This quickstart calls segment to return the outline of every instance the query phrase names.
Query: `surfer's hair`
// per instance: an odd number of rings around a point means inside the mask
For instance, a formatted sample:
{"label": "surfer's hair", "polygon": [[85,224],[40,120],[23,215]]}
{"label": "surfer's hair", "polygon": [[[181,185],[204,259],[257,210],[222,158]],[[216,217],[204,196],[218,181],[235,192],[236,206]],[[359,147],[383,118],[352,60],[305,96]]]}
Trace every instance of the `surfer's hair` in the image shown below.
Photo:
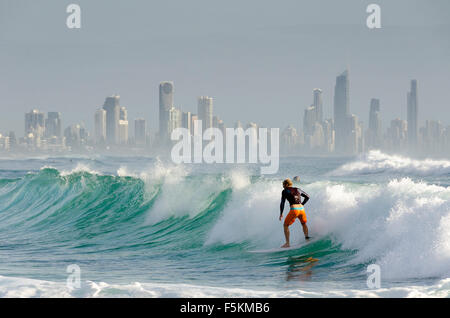
{"label": "surfer's hair", "polygon": [[291,187],[293,184],[293,182],[288,178],[283,181],[283,186]]}

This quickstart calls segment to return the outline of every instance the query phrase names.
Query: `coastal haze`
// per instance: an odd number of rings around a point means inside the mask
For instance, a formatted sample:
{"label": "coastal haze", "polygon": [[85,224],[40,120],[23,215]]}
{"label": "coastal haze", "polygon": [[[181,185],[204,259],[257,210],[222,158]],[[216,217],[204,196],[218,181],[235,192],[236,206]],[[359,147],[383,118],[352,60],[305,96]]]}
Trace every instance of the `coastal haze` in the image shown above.
{"label": "coastal haze", "polygon": [[290,1],[272,2],[268,1],[222,2],[196,1],[165,3],[134,1],[132,5],[121,1],[77,1],[81,8],[82,29],[67,29],[66,22],[68,1],[15,1],[1,0],[0,21],[1,106],[0,131],[4,136],[13,130],[18,139],[24,135],[24,114],[34,109],[44,112],[61,112],[63,129],[75,124],[81,124],[94,136],[94,113],[103,106],[105,97],[118,94],[128,113],[130,137],[134,136],[134,119],[145,119],[149,133],[155,134],[159,131],[158,112],[158,84],[167,79],[175,84],[174,107],[196,114],[199,96],[214,97],[214,114],[220,117],[228,127],[233,127],[238,119],[245,125],[251,121],[261,126],[285,128],[291,124],[299,135],[304,132],[304,112],[313,102],[313,88],[320,88],[323,92],[323,119],[334,118],[334,88],[336,77],[348,68],[350,76],[349,103],[350,112],[364,122],[364,130],[368,127],[371,98],[380,99],[380,117],[384,134],[393,119],[407,120],[407,92],[413,79],[418,80],[419,100],[419,128],[426,125],[426,119],[439,119],[444,127],[450,123],[449,114],[446,110],[449,105],[450,51],[448,13],[450,9],[449,1],[435,1],[432,6],[423,1],[378,1],[381,11],[381,29],[369,29],[366,25],[368,1]]}

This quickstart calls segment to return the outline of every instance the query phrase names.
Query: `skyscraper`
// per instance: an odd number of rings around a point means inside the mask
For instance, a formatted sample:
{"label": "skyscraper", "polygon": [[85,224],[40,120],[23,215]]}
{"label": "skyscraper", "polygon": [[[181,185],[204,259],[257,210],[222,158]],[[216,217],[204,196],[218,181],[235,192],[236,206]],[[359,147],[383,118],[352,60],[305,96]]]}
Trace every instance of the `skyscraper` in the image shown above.
{"label": "skyscraper", "polygon": [[119,143],[119,131],[120,109],[120,96],[114,95],[106,98],[103,108],[106,112],[106,140],[108,144],[113,145]]}
{"label": "skyscraper", "polygon": [[36,137],[42,137],[44,133],[45,125],[45,118],[44,113],[39,112],[39,111],[35,109],[25,114],[25,135],[32,134]]}
{"label": "skyscraper", "polygon": [[334,150],[335,137],[334,124],[332,119],[328,119],[323,121],[322,125],[324,134],[324,143],[325,149],[323,149],[327,152],[333,152]]}
{"label": "skyscraper", "polygon": [[119,116],[119,143],[122,144],[127,144],[128,142],[129,125],[127,115],[127,111],[125,107],[121,107],[120,109]]}
{"label": "skyscraper", "polygon": [[213,126],[213,98],[211,97],[206,96],[202,96],[198,98],[198,112],[199,120],[202,120],[202,125],[203,130],[214,127]]}
{"label": "skyscraper", "polygon": [[182,127],[188,129],[190,133],[191,131],[191,119],[192,115],[191,112],[187,111],[182,113]]}
{"label": "skyscraper", "polygon": [[57,112],[48,112],[47,118],[45,122],[45,136],[48,137],[55,137],[59,138],[62,136],[61,117],[61,113]]}
{"label": "skyscraper", "polygon": [[313,106],[315,107],[316,115],[316,121],[319,121],[317,122],[322,123],[323,119],[323,105],[322,90],[317,88],[313,90]]}
{"label": "skyscraper", "polygon": [[371,148],[379,148],[381,145],[381,127],[380,104],[380,100],[373,98],[370,102],[369,122],[368,139],[368,146]]}
{"label": "skyscraper", "polygon": [[417,85],[417,80],[411,80],[411,88],[407,95],[407,126],[408,144],[411,148],[415,148],[417,146],[418,126],[418,108]]}
{"label": "skyscraper", "polygon": [[194,134],[195,122],[199,120],[198,115],[194,114],[192,114],[191,117],[191,123],[190,130],[192,137]]}
{"label": "skyscraper", "polygon": [[135,119],[135,144],[138,145],[145,145],[146,143],[146,134],[147,136],[146,127],[146,120],[141,118],[137,118],[139,119]]}
{"label": "skyscraper", "polygon": [[346,150],[349,154],[353,154],[361,153],[364,149],[363,127],[363,123],[360,121],[356,115],[352,114],[349,118],[349,138],[347,139]]}
{"label": "skyscraper", "polygon": [[128,115],[126,107],[120,107],[119,118],[119,120],[128,120]]}
{"label": "skyscraper", "polygon": [[289,125],[289,126],[285,128],[281,134],[280,138],[281,144],[281,150],[283,153],[287,153],[287,154],[295,152],[297,144],[298,144],[298,137],[297,130],[291,125]]}
{"label": "skyscraper", "polygon": [[182,113],[180,109],[173,107],[168,111],[168,136],[170,137],[174,129],[182,127]]}
{"label": "skyscraper", "polygon": [[335,135],[335,150],[340,153],[348,151],[349,144],[348,146],[349,139],[349,128],[351,121],[349,110],[349,78],[348,69],[341,74],[342,75],[337,76],[336,80],[334,96],[334,113]]}
{"label": "skyscraper", "polygon": [[159,88],[159,133],[161,138],[166,139],[170,136],[168,131],[169,127],[169,113],[170,109],[174,107],[174,86],[173,82],[169,81],[165,81],[160,83]]}
{"label": "skyscraper", "polygon": [[100,109],[96,111],[95,116],[95,141],[97,144],[101,144],[105,142],[106,140],[106,113],[107,113],[104,109]]}
{"label": "skyscraper", "polygon": [[312,105],[305,109],[304,113],[303,124],[303,130],[305,138],[309,136],[313,135],[314,130],[314,126],[316,122],[316,118],[317,114],[316,109],[314,105]]}
{"label": "skyscraper", "polygon": [[[323,126],[322,124],[316,121],[313,126],[313,132],[311,136],[309,136],[308,144],[311,149],[315,149],[319,151],[322,151],[325,144],[325,138]],[[306,135],[305,138],[306,140]]]}

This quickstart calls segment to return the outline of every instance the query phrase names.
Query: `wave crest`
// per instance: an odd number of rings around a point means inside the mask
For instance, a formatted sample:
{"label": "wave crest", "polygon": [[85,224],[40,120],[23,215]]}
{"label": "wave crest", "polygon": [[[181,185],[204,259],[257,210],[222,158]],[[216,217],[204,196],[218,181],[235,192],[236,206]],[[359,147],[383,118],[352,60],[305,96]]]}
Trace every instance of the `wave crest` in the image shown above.
{"label": "wave crest", "polygon": [[331,175],[339,176],[352,175],[381,174],[385,173],[388,174],[397,173],[422,176],[439,175],[446,175],[450,174],[450,161],[446,160],[439,160],[427,159],[419,160],[397,155],[389,155],[376,150],[374,150],[361,156],[361,158],[353,162],[345,164],[334,171]]}

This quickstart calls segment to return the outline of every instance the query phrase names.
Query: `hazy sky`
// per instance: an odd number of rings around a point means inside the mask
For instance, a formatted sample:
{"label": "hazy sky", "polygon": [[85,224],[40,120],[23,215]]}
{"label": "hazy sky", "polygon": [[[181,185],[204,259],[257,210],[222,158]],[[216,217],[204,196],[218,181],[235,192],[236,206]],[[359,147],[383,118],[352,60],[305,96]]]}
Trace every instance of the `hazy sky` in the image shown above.
{"label": "hazy sky", "polygon": [[[325,118],[332,117],[334,84],[336,76],[348,66],[350,73],[350,109],[367,124],[370,97],[380,98],[384,128],[393,117],[406,118],[406,94],[411,78],[418,79],[420,119],[440,119],[445,125],[450,123],[450,0],[374,0],[370,1],[354,0],[271,0],[186,0],[180,1],[126,0],[51,0],[0,0],[0,132],[15,130],[19,137],[23,135],[24,113],[35,107],[43,111],[60,111],[63,115],[63,126],[83,121],[92,130],[94,111],[103,105],[105,97],[116,93],[121,95],[121,104],[128,108],[129,120],[144,116],[153,132],[158,126],[158,83],[169,79],[175,82],[175,104],[184,110],[197,111],[197,96],[204,95],[214,96],[214,112],[230,126],[238,119],[244,122],[253,121],[268,127],[284,127],[290,124],[300,125],[305,107],[312,103],[312,89],[323,88]],[[66,28],[66,6],[71,3],[80,4],[82,12],[82,27],[79,31]],[[382,29],[371,30],[366,27],[366,6],[374,2],[381,6]]]}

